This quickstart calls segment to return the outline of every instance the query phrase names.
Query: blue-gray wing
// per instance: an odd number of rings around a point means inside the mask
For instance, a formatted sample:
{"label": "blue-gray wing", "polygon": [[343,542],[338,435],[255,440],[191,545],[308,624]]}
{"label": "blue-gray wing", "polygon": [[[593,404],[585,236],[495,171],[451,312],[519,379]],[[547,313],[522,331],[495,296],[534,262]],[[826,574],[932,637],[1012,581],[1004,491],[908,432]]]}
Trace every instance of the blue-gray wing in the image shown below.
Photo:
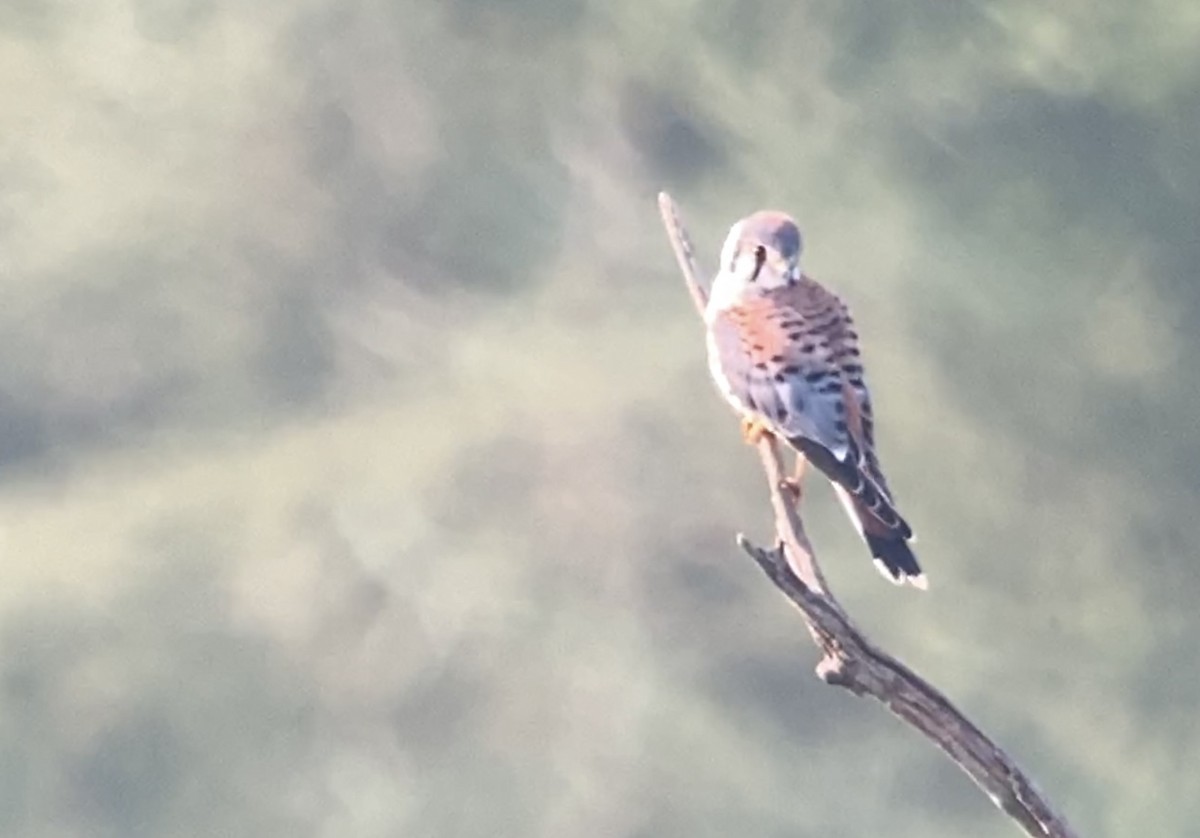
{"label": "blue-gray wing", "polygon": [[845,460],[850,447],[846,417],[846,393],[841,374],[827,344],[796,311],[768,297],[717,313],[709,322],[709,365],[719,388],[736,409],[757,419],[783,439],[803,438],[822,446],[840,460]]}

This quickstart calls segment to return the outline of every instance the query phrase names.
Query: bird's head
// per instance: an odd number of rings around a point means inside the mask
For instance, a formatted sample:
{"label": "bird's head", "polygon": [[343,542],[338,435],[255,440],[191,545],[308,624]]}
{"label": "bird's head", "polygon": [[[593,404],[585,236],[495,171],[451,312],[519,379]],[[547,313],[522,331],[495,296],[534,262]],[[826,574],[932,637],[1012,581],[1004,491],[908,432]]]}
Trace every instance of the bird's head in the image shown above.
{"label": "bird's head", "polygon": [[788,215],[777,211],[759,211],[735,223],[730,230],[722,249],[720,270],[714,283],[713,295],[739,297],[766,292],[797,283],[801,277],[800,258],[803,242],[798,227]]}

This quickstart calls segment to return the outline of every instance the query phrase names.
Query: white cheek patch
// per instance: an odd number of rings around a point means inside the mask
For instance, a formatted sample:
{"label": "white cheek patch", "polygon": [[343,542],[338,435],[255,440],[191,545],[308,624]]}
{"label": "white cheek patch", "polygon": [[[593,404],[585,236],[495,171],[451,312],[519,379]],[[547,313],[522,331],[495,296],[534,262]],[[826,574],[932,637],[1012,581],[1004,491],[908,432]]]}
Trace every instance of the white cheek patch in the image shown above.
{"label": "white cheek patch", "polygon": [[743,223],[739,221],[732,226],[722,248],[719,269],[722,271],[727,271],[731,269],[735,253],[741,238]]}
{"label": "white cheek patch", "polygon": [[742,297],[746,284],[740,280],[737,275],[726,269],[722,269],[715,279],[710,290],[706,316],[711,317],[739,303]]}

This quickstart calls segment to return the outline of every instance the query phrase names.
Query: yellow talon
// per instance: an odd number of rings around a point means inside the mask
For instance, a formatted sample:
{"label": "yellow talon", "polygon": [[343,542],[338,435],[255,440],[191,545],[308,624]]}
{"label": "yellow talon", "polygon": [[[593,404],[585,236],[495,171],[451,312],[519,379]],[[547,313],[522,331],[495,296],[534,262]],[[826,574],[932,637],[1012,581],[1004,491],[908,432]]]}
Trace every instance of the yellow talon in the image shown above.
{"label": "yellow talon", "polygon": [[757,445],[765,436],[769,436],[771,432],[768,428],[757,419],[749,417],[743,417],[741,421],[741,429],[743,438],[746,443],[752,445]]}

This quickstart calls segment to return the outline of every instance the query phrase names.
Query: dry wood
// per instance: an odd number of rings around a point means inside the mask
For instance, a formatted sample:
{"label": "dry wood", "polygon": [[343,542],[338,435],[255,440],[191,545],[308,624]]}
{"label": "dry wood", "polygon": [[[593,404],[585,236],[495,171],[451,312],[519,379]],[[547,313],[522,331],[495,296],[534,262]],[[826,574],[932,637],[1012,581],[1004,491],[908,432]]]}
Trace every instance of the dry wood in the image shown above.
{"label": "dry wood", "polygon": [[[826,585],[798,512],[798,484],[787,480],[776,441],[767,435],[757,445],[769,485],[779,543],[773,550],[755,546],[740,534],[737,541],[781,591],[798,607],[809,631],[823,655],[816,672],[826,682],[875,699],[942,749],[981,789],[1029,835],[1044,838],[1074,838],[1074,831],[1011,758],[952,704],[939,690],[868,640],[854,624]],[[691,296],[702,316],[707,296],[698,276],[693,248],[673,200],[664,192],[658,196],[663,221]]]}

